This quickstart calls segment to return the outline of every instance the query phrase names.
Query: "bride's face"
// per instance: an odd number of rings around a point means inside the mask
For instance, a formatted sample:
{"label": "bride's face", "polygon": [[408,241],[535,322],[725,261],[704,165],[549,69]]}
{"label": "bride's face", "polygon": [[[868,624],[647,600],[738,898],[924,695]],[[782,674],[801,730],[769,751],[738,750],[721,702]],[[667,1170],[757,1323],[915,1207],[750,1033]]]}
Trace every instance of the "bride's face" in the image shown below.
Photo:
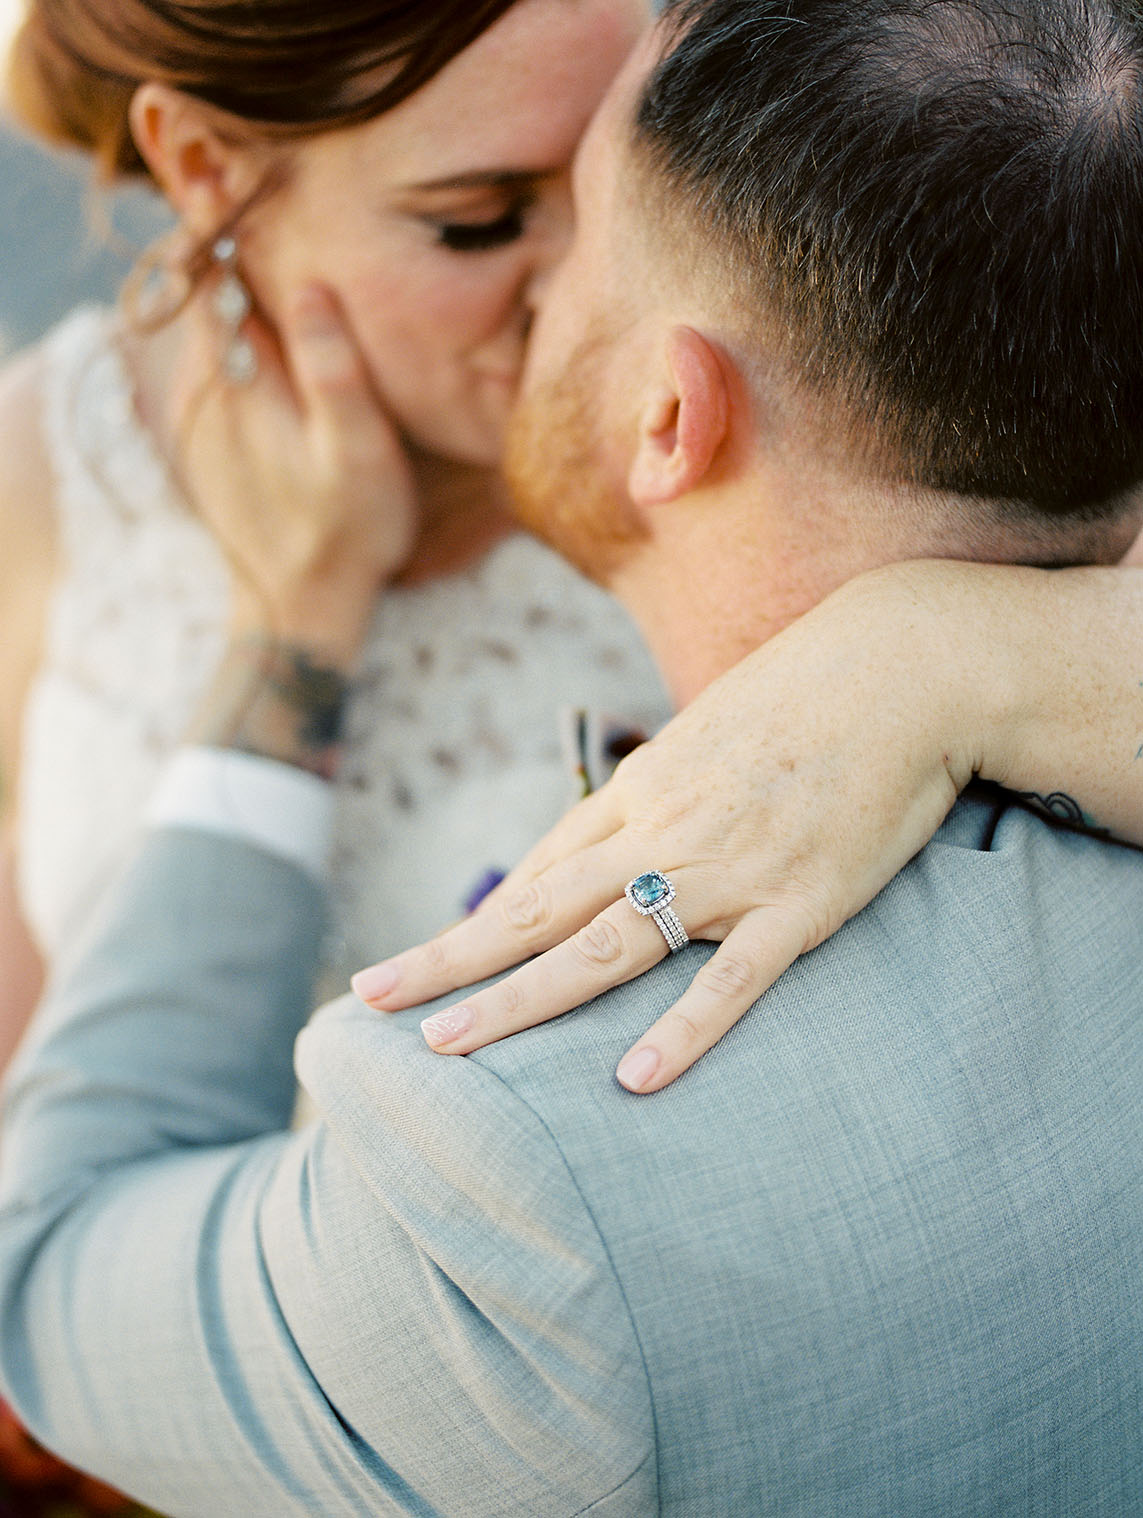
{"label": "bride's face", "polygon": [[295,149],[288,186],[252,217],[243,250],[249,275],[271,314],[305,281],[319,280],[337,291],[390,414],[414,444],[446,457],[481,465],[497,463],[524,359],[529,291],[560,254],[569,231],[568,166],[593,111],[649,20],[645,0],[522,0],[421,90],[394,110],[362,126],[311,138]]}

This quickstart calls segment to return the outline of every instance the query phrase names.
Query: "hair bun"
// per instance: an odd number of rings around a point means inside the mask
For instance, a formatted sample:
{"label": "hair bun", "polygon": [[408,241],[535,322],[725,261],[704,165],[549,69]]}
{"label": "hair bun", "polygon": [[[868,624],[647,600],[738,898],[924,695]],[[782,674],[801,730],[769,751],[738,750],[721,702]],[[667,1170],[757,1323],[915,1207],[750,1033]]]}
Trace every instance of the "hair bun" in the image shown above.
{"label": "hair bun", "polygon": [[101,179],[147,176],[147,168],[135,146],[129,125],[129,107],[138,82],[86,61],[53,26],[39,0],[30,0],[27,13],[13,40],[7,64],[7,102],[17,123],[52,144],[79,149],[91,155]]}

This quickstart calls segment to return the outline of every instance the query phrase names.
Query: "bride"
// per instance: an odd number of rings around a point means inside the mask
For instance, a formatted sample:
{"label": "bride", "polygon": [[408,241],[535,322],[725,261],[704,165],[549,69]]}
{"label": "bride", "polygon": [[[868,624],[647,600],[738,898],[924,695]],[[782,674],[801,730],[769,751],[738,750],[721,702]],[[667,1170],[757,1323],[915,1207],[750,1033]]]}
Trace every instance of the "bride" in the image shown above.
{"label": "bride", "polygon": [[[265,534],[277,531],[276,486],[321,500],[357,490],[401,569],[378,593],[337,777],[336,895],[327,984],[459,918],[561,812],[569,767],[595,784],[633,740],[605,724],[577,722],[565,764],[552,717],[557,706],[619,711],[646,727],[664,716],[663,694],[627,622],[610,601],[509,525],[494,472],[526,342],[529,304],[567,233],[567,165],[587,119],[648,18],[641,0],[443,0],[431,6],[336,0],[320,8],[263,0],[255,33],[217,0],[172,7],[147,0],[32,0],[10,64],[11,97],[28,128],[89,152],[105,177],[149,178],[176,210],[178,231],[143,267],[121,312],[84,308],[8,369],[0,389],[0,618],[0,755],[8,850],[0,907],[0,1001],[9,1044],[33,1005],[44,970],[81,931],[140,828],[147,791],[218,668],[236,585],[258,584],[259,558],[234,538],[217,486],[221,466],[237,495],[263,502]],[[1119,836],[1143,842],[1143,765],[1123,762],[1136,718],[1139,575],[1117,571],[1051,574],[947,565],[925,571],[926,640],[900,647],[901,598],[917,603],[915,572],[885,571],[821,607],[793,639],[776,640],[679,717],[511,878],[524,893],[555,877],[559,909],[537,924],[502,891],[443,952],[406,961],[401,987],[378,1006],[434,993],[558,943],[623,891],[652,834],[675,870],[694,860],[691,936],[735,937],[733,994],[700,988],[658,1083],[684,1069],[790,960],[839,925],[923,844],[972,772],[1045,795],[1065,790]],[[289,361],[315,305],[352,335],[372,403],[366,426],[317,402]],[[717,789],[696,763],[713,725],[723,736]],[[571,1006],[557,958],[539,1017]],[[843,751],[863,761],[842,767],[797,761]]]}
{"label": "bride", "polygon": [[[105,178],[149,178],[173,205],[179,229],[140,274],[121,311],[83,308],[10,366],[0,385],[0,521],[7,551],[0,572],[0,756],[9,862],[0,966],[9,1041],[32,1004],[42,971],[82,927],[136,834],[149,786],[211,678],[223,648],[235,579],[258,574],[208,516],[194,477],[211,401],[241,407],[277,364],[280,338],[306,288],[322,287],[352,330],[378,407],[390,420],[394,443],[387,480],[369,482],[379,519],[408,539],[400,573],[380,598],[351,708],[338,787],[335,924],[327,969],[336,985],[368,958],[416,941],[462,913],[483,880],[507,869],[566,806],[569,788],[554,713],[559,706],[609,709],[653,722],[663,710],[656,678],[623,614],[549,553],[510,528],[494,471],[523,354],[529,293],[567,231],[567,166],[583,127],[647,18],[641,0],[450,0],[430,6],[346,1],[301,9],[285,0],[260,4],[255,36],[228,5],[158,6],[146,0],[32,0],[10,62],[10,92],[18,118],[45,138],[86,149]],[[271,343],[260,364],[246,307]]]}

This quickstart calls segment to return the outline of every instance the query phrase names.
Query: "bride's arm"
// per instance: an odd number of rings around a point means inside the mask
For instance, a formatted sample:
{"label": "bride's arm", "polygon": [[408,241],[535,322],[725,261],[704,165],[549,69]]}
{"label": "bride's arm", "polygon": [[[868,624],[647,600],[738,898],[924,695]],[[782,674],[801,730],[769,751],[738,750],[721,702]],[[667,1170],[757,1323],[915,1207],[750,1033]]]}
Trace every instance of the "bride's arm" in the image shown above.
{"label": "bride's arm", "polygon": [[435,1048],[461,1054],[571,1009],[656,963],[666,950],[659,932],[621,899],[626,881],[652,866],[668,871],[678,890],[676,907],[691,937],[724,941],[681,1000],[634,1047],[659,1057],[654,1073],[638,1082],[622,1062],[620,1078],[637,1090],[659,1090],[701,1056],[799,955],[822,941],[869,901],[931,837],[963,787],[976,773],[1043,802],[1054,813],[1143,846],[1143,572],[1137,567],[1048,571],[932,561],[893,566],[852,581],[724,676],[623,764],[610,785],[569,814],[474,916],[431,943],[356,978],[358,993],[379,1009],[398,1010],[478,981],[536,954],[542,956],[490,989],[465,999],[463,1013],[426,1030]]}
{"label": "bride's arm", "polygon": [[978,768],[984,779],[993,780],[1058,816],[1143,847],[1143,573],[1136,558],[1118,569],[1078,569],[1054,574],[1016,570],[1010,580],[997,581],[996,598],[1012,596],[1012,604],[993,614],[995,633],[1011,645],[1013,680],[1006,702],[985,738]]}
{"label": "bride's arm", "polygon": [[0,375],[0,606],[0,846],[0,1070],[6,1064],[37,1001],[43,977],[43,966],[21,910],[16,887],[15,834],[24,707],[40,658],[44,624],[55,571],[54,513],[51,474],[41,441],[39,357],[34,350],[12,362]]}
{"label": "bride's arm", "polygon": [[0,844],[0,1072],[5,1068],[39,999],[44,977],[43,963],[21,910],[17,887],[14,848],[6,841]]}

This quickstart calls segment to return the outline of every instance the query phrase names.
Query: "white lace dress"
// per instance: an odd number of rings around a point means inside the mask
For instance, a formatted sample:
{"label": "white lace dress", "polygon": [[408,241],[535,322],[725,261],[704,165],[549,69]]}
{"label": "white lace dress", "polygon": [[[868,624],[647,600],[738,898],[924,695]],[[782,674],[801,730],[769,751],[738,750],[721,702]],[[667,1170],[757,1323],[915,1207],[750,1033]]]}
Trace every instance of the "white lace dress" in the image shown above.
{"label": "white lace dress", "polygon": [[[663,718],[666,698],[623,610],[528,537],[509,538],[469,572],[415,588],[395,588],[382,598],[349,714],[347,751],[338,783],[333,920],[325,985],[336,989],[353,969],[429,935],[458,916],[482,875],[511,865],[565,809],[570,781],[556,717],[561,706],[611,710],[648,727]],[[180,498],[139,416],[116,339],[116,317],[100,307],[77,311],[46,339],[45,436],[56,479],[63,566],[50,615],[45,660],[32,692],[25,725],[19,849],[23,906],[49,960],[75,939],[132,848],[157,770],[179,740],[222,655],[230,589],[226,567],[210,536]]]}

